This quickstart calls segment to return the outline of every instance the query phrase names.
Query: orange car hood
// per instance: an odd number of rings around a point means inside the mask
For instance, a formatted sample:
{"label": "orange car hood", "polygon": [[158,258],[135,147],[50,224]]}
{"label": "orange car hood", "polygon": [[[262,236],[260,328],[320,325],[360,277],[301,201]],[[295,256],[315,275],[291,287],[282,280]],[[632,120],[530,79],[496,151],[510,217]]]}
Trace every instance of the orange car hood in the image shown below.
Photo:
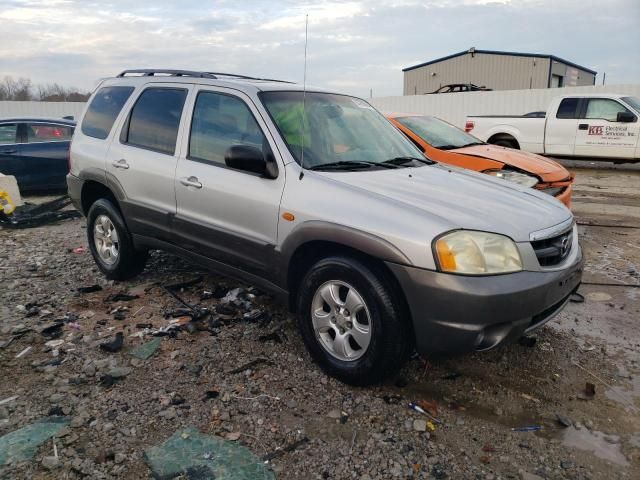
{"label": "orange car hood", "polygon": [[523,171],[531,173],[540,176],[544,182],[552,182],[564,180],[570,178],[570,173],[561,165],[554,161],[538,155],[518,150],[515,150],[493,145],[486,144],[451,150],[449,151],[461,154],[485,158],[500,162],[507,166],[511,166]]}

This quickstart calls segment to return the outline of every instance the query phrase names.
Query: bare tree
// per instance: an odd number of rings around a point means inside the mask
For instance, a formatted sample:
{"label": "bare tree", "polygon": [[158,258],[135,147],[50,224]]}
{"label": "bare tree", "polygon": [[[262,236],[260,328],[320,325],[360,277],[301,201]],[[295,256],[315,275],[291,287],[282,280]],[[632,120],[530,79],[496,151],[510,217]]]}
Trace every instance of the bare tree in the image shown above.
{"label": "bare tree", "polygon": [[5,100],[24,101],[33,100],[59,102],[66,101],[86,101],[89,97],[91,93],[82,92],[75,88],[65,87],[56,83],[44,84],[39,84],[33,87],[30,79],[21,77],[16,80],[10,76],[5,76],[0,83],[0,100]]}

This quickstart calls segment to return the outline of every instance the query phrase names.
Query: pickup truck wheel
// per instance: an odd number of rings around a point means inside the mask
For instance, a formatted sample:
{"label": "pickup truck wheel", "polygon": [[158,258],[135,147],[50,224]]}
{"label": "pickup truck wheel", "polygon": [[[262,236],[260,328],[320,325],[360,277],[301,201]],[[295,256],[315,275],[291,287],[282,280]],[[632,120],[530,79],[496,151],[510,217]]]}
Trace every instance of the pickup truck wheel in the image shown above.
{"label": "pickup truck wheel", "polygon": [[135,276],[143,270],[148,256],[146,251],[139,251],[135,249],[129,232],[120,213],[110,200],[102,198],[92,203],[87,216],[87,231],[89,247],[97,265],[107,278],[115,280],[124,280]]}
{"label": "pickup truck wheel", "polygon": [[298,324],[305,344],[314,359],[326,373],[352,385],[366,385],[379,382],[397,371],[405,361],[410,335],[401,305],[396,299],[382,273],[357,260],[347,257],[332,257],[321,260],[312,267],[303,279],[298,300]]}
{"label": "pickup truck wheel", "polygon": [[518,148],[517,144],[513,141],[508,139],[500,139],[493,142],[493,143],[498,146],[506,147],[507,148],[518,149]]}

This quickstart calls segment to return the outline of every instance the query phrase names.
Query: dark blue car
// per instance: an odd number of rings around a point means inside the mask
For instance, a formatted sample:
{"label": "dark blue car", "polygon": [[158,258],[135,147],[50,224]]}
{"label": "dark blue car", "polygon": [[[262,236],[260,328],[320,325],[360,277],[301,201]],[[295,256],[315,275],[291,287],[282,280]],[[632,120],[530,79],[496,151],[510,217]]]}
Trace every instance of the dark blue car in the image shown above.
{"label": "dark blue car", "polygon": [[39,190],[65,189],[68,170],[68,158],[70,143],[75,127],[75,122],[69,120],[25,118],[0,120],[0,173],[15,176],[21,192]]}

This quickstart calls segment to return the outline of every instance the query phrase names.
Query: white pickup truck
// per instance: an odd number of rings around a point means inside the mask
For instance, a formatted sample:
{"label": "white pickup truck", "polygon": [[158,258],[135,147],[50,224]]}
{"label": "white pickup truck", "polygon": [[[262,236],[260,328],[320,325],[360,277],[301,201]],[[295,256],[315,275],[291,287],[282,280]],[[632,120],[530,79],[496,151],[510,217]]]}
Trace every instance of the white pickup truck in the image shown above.
{"label": "white pickup truck", "polygon": [[486,142],[539,154],[561,157],[583,157],[604,158],[619,162],[640,162],[640,100],[636,97],[612,94],[595,94],[591,95],[569,95],[558,97],[553,99],[544,117],[535,112],[524,116],[468,116],[465,125],[465,131]]}

